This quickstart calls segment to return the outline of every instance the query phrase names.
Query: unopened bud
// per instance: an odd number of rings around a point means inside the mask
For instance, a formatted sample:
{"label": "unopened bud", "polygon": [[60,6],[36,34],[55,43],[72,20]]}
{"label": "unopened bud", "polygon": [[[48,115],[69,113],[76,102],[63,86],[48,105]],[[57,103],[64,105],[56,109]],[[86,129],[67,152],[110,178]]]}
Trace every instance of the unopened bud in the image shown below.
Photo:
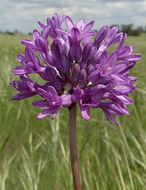
{"label": "unopened bud", "polygon": [[80,78],[79,76],[80,80],[81,81],[86,81],[87,75],[87,73],[85,69],[82,69],[80,72]]}
{"label": "unopened bud", "polygon": [[79,64],[75,64],[72,69],[72,80],[74,84],[75,82],[75,85],[78,81],[80,73],[80,65]]}

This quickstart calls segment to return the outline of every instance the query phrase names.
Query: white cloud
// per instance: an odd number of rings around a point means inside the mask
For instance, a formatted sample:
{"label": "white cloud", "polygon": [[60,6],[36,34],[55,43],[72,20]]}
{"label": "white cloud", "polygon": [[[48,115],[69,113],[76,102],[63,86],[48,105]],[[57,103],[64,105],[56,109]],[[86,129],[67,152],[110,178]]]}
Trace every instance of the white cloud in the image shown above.
{"label": "white cloud", "polygon": [[115,9],[120,8],[121,9],[125,8],[127,3],[125,2],[111,2],[106,4],[108,5],[106,6],[111,7]]}
{"label": "white cloud", "polygon": [[68,9],[67,7],[60,8],[56,7],[58,8],[52,7],[48,7],[50,8],[44,8],[43,11],[44,14],[48,15],[48,14],[53,16],[56,12],[57,13],[60,15],[67,15],[71,16],[75,14],[74,13],[78,10],[76,7],[72,7],[72,9]]}
{"label": "white cloud", "polygon": [[53,15],[56,11],[57,13],[57,8],[51,7],[47,8],[45,8],[43,9],[43,13],[48,14],[52,14]]}

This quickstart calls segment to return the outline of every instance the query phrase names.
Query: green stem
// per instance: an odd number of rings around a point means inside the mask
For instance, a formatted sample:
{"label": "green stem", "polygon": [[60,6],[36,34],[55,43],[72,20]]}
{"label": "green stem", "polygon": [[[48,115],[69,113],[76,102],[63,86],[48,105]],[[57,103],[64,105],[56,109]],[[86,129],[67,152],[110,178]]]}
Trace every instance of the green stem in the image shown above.
{"label": "green stem", "polygon": [[70,150],[71,162],[72,170],[74,185],[74,190],[81,190],[80,178],[79,174],[78,161],[77,151],[76,138],[76,104],[73,104],[69,109],[69,138]]}

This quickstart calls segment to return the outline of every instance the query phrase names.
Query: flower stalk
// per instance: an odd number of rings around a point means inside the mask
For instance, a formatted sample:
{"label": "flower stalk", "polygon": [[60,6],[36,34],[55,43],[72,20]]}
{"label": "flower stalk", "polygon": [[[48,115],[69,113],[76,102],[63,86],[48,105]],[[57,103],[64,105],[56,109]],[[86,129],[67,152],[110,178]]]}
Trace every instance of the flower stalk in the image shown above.
{"label": "flower stalk", "polygon": [[73,104],[69,109],[69,141],[70,149],[71,163],[72,171],[74,186],[74,190],[81,190],[80,178],[78,164],[77,146],[76,141],[76,104]]}
{"label": "flower stalk", "polygon": [[[112,120],[117,126],[118,124],[115,117],[117,115],[130,115],[126,106],[133,103],[132,99],[128,97],[129,93],[133,93],[135,88],[134,84],[137,78],[129,76],[129,70],[134,66],[136,62],[140,60],[141,54],[137,54],[133,53],[133,47],[129,45],[124,45],[127,35],[123,33],[118,33],[118,25],[111,28],[106,25],[102,27],[97,33],[91,29],[94,24],[94,20],[86,24],[85,19],[79,19],[77,23],[74,23],[70,17],[64,15],[61,19],[57,13],[52,17],[47,19],[47,25],[40,22],[38,22],[41,28],[41,32],[35,29],[32,35],[34,39],[24,39],[20,42],[26,46],[24,54],[18,54],[17,58],[21,65],[11,71],[21,79],[17,81],[11,81],[11,85],[19,91],[12,99],[17,101],[37,95],[39,95],[41,99],[31,103],[34,106],[43,110],[38,114],[37,119],[43,118],[47,116],[51,116],[51,120],[55,118],[61,108],[65,107],[69,109],[69,138],[71,161],[74,184],[74,190],[81,190],[80,178],[79,175],[77,151],[76,138],[76,104],[78,104],[82,116],[85,120],[89,120],[90,116],[90,108],[99,108],[103,110],[107,120]],[[30,78],[30,76],[37,73],[37,76],[45,82],[38,83]],[[113,44],[117,44],[113,52],[109,53],[109,49]],[[94,35],[95,35],[93,42],[92,40]],[[65,23],[66,28],[63,27]]]}

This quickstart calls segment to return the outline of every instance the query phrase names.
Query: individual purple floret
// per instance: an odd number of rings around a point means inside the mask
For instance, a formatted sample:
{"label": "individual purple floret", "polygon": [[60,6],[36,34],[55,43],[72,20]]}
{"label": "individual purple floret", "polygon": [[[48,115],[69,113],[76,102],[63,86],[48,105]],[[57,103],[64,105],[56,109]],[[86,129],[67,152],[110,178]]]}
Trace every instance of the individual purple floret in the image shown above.
{"label": "individual purple floret", "polygon": [[[116,26],[110,29],[108,26],[104,26],[96,33],[91,29],[95,21],[91,21],[87,25],[83,19],[81,19],[75,24],[68,15],[61,18],[56,14],[51,18],[47,18],[47,24],[43,24],[38,22],[42,29],[42,33],[36,30],[33,31],[33,40],[23,39],[22,44],[26,45],[25,54],[26,55],[18,54],[17,57],[21,65],[12,70],[13,74],[20,76],[21,81],[12,81],[11,85],[17,89],[20,93],[13,97],[13,100],[19,100],[33,96],[37,94],[44,99],[31,103],[35,106],[44,110],[37,116],[37,120],[52,114],[52,119],[56,116],[60,108],[65,107],[70,107],[75,103],[79,104],[80,111],[84,119],[87,120],[90,118],[90,108],[101,108],[104,112],[107,120],[112,120],[117,126],[118,124],[115,118],[115,115],[129,115],[126,105],[132,103],[132,100],[128,97],[129,93],[133,93],[135,88],[133,84],[137,78],[129,76],[129,70],[135,65],[136,61],[140,60],[141,54],[133,54],[133,47],[128,45],[124,45],[126,34],[118,33],[118,27]],[[44,80],[44,84],[39,84],[29,78],[35,72],[40,78]],[[115,49],[110,55],[108,48],[116,43],[117,45]],[[66,25],[66,29],[63,28],[63,22]]]}
{"label": "individual purple floret", "polygon": [[34,106],[39,108],[44,109],[37,117],[37,119],[39,119],[45,117],[45,116],[53,114],[52,119],[56,116],[58,112],[61,107],[67,107],[71,106],[72,102],[71,99],[71,95],[69,94],[64,94],[60,96],[58,96],[57,91],[52,86],[48,86],[47,90],[41,89],[43,88],[38,88],[38,93],[41,97],[45,99],[46,100],[39,100],[35,102],[32,103]]}

